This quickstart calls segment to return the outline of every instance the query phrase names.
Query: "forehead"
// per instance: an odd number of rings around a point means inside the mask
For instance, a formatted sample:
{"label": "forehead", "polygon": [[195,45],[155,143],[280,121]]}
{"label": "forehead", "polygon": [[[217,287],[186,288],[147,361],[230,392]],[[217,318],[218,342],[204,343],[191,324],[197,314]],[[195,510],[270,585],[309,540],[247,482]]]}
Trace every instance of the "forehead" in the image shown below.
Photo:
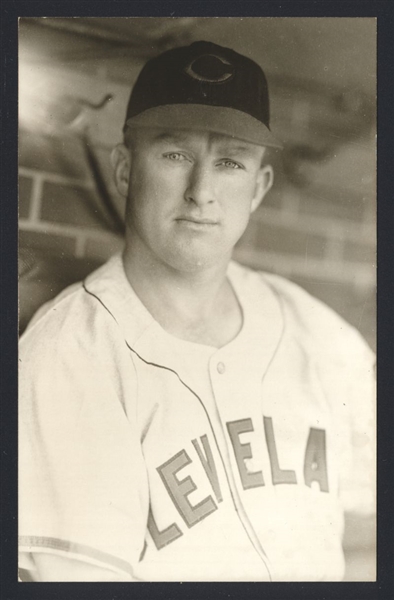
{"label": "forehead", "polygon": [[133,142],[151,145],[163,145],[188,146],[192,147],[196,145],[203,144],[211,149],[225,150],[230,152],[258,156],[263,156],[266,147],[261,146],[236,138],[226,135],[210,131],[181,130],[165,128],[139,128],[133,130],[131,134]]}

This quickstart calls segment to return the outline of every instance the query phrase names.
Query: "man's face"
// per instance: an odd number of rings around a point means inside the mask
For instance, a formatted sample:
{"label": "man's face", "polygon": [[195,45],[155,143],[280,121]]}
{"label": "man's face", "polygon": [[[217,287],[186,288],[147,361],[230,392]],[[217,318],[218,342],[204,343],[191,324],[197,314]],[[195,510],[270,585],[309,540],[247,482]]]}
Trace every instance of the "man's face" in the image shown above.
{"label": "man's face", "polygon": [[132,149],[126,155],[124,166],[128,173],[127,208],[126,212],[127,240],[128,249],[135,254],[144,252],[148,259],[180,271],[194,271],[227,263],[234,247],[247,226],[251,212],[256,209],[272,182],[272,171],[270,167],[261,167],[265,148],[225,136],[204,132],[179,131],[151,128],[133,131]]}

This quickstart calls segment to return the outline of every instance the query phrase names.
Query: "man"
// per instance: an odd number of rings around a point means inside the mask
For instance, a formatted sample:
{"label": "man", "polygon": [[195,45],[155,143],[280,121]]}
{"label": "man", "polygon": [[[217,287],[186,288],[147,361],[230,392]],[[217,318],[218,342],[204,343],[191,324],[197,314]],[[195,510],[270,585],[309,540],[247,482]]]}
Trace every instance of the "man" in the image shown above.
{"label": "man", "polygon": [[344,576],[342,543],[344,509],[373,510],[373,413],[372,354],[358,334],[329,309],[291,283],[276,276],[251,271],[231,262],[232,250],[273,183],[273,170],[266,162],[266,148],[280,146],[269,130],[268,90],[264,73],[254,62],[226,48],[204,41],[166,52],[146,64],[134,87],[127,110],[123,142],[112,153],[118,191],[127,199],[125,250],[85,280],[67,290],[36,317],[21,342],[20,415],[20,568],[35,581],[232,581],[339,580]]}

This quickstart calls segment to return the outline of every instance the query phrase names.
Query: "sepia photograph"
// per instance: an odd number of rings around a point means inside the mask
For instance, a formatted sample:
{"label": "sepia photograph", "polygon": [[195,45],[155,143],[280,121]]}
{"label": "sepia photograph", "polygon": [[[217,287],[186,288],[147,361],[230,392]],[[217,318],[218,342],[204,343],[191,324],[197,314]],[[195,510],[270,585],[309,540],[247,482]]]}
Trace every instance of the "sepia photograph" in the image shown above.
{"label": "sepia photograph", "polygon": [[50,582],[376,582],[376,180],[377,18],[369,17],[24,17],[18,20],[19,105],[18,170],[19,241],[18,568],[19,583]]}

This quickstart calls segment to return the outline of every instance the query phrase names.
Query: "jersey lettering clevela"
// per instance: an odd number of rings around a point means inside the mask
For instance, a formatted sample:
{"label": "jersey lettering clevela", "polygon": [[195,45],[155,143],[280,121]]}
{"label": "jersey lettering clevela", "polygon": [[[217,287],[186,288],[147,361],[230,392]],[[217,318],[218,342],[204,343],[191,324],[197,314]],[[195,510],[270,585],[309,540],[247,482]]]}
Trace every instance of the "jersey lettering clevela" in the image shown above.
{"label": "jersey lettering clevela", "polygon": [[133,292],[124,274],[120,255],[96,272],[83,285],[64,294],[24,333],[20,354],[20,436],[22,440],[19,457],[19,528],[21,556],[37,552],[67,552],[72,558],[91,561],[144,581],[275,581],[341,580],[344,570],[342,543],[344,498],[350,508],[357,502],[373,507],[373,487],[366,475],[372,472],[371,394],[373,357],[355,331],[296,286],[276,276],[255,273],[231,263],[228,275],[244,312],[243,328],[233,341],[219,350],[176,339],[158,325]]}
{"label": "jersey lettering clevela", "polygon": [[[184,448],[157,468],[164,486],[186,526],[190,529],[218,509],[218,505],[223,499],[213,455],[207,434],[200,437],[200,442],[196,439],[190,440],[210,482],[215,500],[209,495],[197,504],[192,506],[188,496],[198,488],[189,474],[182,479],[178,473],[193,462]],[[298,482],[294,470],[282,469],[279,463],[272,418],[263,416],[267,448],[270,461],[272,482],[273,485],[300,483],[311,487],[314,482],[319,486],[321,492],[329,492],[327,469],[326,446],[326,435],[323,429],[310,428],[306,446],[303,469],[304,481]],[[243,489],[247,489],[266,486],[262,471],[251,472],[247,468],[245,461],[253,458],[251,443],[241,443],[240,435],[254,431],[252,419],[247,418],[240,420],[226,423],[235,457]],[[150,510],[148,522],[148,529],[158,550],[184,535],[178,523],[173,523],[160,531]]]}

